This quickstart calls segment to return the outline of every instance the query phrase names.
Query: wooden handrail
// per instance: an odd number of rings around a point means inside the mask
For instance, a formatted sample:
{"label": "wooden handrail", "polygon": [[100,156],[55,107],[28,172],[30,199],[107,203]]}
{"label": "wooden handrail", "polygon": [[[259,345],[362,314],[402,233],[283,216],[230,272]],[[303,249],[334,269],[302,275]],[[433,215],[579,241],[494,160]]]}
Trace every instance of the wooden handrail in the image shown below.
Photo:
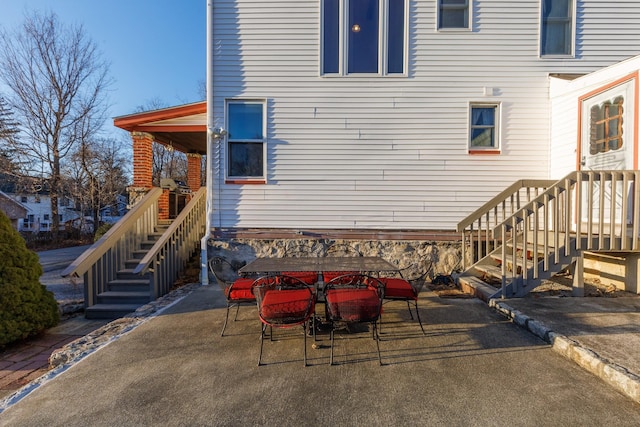
{"label": "wooden handrail", "polygon": [[[158,188],[153,188],[119,221],[112,226],[105,234],[74,261],[61,273],[63,277],[73,276],[78,277],[84,274],[99,260],[109,251],[116,247],[125,234],[131,231],[138,220],[147,214],[149,209],[156,205],[159,198],[162,193],[162,189]],[[150,217],[152,223],[151,226],[155,226],[156,222],[155,215]]]}
{"label": "wooden handrail", "polygon": [[515,182],[469,215],[457,224],[457,232],[462,232],[472,224],[493,209],[513,196],[524,188],[528,189],[533,188],[546,188],[557,182],[554,180],[544,180],[522,179]]}
{"label": "wooden handrail", "polygon": [[173,284],[195,251],[199,249],[201,238],[205,235],[206,225],[206,188],[202,187],[197,191],[168,228],[133,269],[133,274],[146,275],[148,272],[151,280],[151,290],[155,299],[170,291]]}
{"label": "wooden handrail", "polygon": [[[133,274],[144,274],[150,266],[162,248],[166,246],[168,241],[175,237],[178,229],[184,224],[187,219],[202,203],[202,201],[206,193],[206,188],[202,187],[195,193],[191,199],[160,238],[156,241],[152,247],[133,270]],[[199,238],[203,236],[199,236],[198,241],[199,243]]]}
{"label": "wooden handrail", "polygon": [[515,212],[520,209],[523,204],[528,202],[541,191],[554,184],[555,180],[527,179],[522,179],[515,182],[457,224],[457,230],[462,236],[462,264],[465,269],[470,265],[475,263],[499,244],[492,232],[495,226],[511,216]]}

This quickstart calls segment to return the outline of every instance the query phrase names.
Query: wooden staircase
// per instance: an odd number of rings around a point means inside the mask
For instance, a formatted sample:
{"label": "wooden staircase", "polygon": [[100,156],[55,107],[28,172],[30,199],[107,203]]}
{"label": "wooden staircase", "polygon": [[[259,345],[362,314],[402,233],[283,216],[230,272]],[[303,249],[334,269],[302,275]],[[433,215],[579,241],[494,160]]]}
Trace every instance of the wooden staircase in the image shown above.
{"label": "wooden staircase", "polygon": [[97,294],[97,303],[85,308],[85,318],[90,319],[114,319],[122,317],[154,299],[151,289],[152,278],[150,271],[144,275],[137,274],[133,272],[143,258],[147,255],[149,251],[168,229],[171,224],[171,220],[158,220],[155,230],[147,236],[146,240],[140,242],[139,249],[132,251],[131,258],[124,261],[124,268],[117,271],[115,279],[108,281],[106,290]]}
{"label": "wooden staircase", "polygon": [[549,250],[545,253],[542,248],[537,248],[536,252],[531,244],[524,244],[521,240],[517,241],[515,248],[512,238],[506,242],[507,254],[517,253],[515,261],[507,257],[503,262],[502,247],[496,249],[464,271],[458,278],[458,283],[465,292],[474,294],[483,300],[488,301],[493,298],[500,298],[503,292],[502,288],[503,276],[502,267],[504,262],[508,275],[515,273],[515,280],[510,280],[505,276],[505,292],[508,297],[523,297],[552,276],[573,267],[580,254],[575,248],[575,238],[571,237],[567,256],[564,246],[560,247],[558,260],[551,263],[552,268],[544,268],[545,259],[554,259],[555,253]]}
{"label": "wooden staircase", "polygon": [[465,291],[487,301],[493,298],[522,297],[556,274],[570,268],[575,272],[573,281],[582,282],[582,259],[584,251],[628,254],[640,252],[640,204],[632,201],[640,199],[640,171],[610,170],[606,171],[576,171],[557,181],[539,180],[522,180],[515,183],[458,224],[458,231],[462,233],[464,270],[457,278],[458,285]]}
{"label": "wooden staircase", "polygon": [[202,187],[192,195],[190,200],[175,219],[171,221],[162,221],[158,219],[158,201],[163,192],[161,188],[153,188],[119,221],[105,234],[62,272],[63,277],[82,277],[84,284],[85,317],[94,319],[99,318],[114,319],[135,311],[139,307],[168,293],[191,258],[200,250],[201,240],[206,231],[206,188]]}

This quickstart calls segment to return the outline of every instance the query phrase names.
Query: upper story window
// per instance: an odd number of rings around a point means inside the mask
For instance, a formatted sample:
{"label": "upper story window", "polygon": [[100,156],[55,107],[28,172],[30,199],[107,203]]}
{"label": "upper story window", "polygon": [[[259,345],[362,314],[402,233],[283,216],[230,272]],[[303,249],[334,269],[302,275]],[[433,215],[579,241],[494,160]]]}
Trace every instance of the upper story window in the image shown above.
{"label": "upper story window", "polygon": [[470,29],[469,22],[470,22],[469,15],[469,4],[470,0],[438,0],[438,29]]}
{"label": "upper story window", "polygon": [[541,17],[540,52],[541,56],[555,55],[562,56],[573,55],[574,25],[574,4],[573,0],[542,0]]}
{"label": "upper story window", "polygon": [[407,29],[406,20],[406,0],[322,0],[321,70],[323,75],[371,74],[386,75],[405,74]]}
{"label": "upper story window", "polygon": [[499,148],[499,104],[471,104],[469,114],[470,123],[469,126],[469,148],[470,152],[496,152]]}
{"label": "upper story window", "polygon": [[258,180],[262,182],[266,179],[265,164],[266,149],[265,138],[265,105],[263,101],[244,101],[228,100],[226,106],[226,111],[228,135],[227,144],[227,180],[252,181]]}

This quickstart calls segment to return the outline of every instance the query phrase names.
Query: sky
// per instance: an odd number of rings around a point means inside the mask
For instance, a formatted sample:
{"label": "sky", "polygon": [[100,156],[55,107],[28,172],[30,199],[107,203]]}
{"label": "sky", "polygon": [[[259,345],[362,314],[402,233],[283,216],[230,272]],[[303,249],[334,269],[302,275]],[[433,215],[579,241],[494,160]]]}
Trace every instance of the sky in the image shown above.
{"label": "sky", "polygon": [[95,42],[101,52],[103,59],[110,63],[110,76],[113,81],[108,96],[111,106],[105,132],[116,131],[112,118],[136,112],[137,107],[157,101],[162,106],[180,105],[204,100],[203,88],[206,76],[206,0],[0,0],[0,27],[11,32],[24,22],[24,16],[32,11],[54,12],[63,25],[82,24],[86,35]]}

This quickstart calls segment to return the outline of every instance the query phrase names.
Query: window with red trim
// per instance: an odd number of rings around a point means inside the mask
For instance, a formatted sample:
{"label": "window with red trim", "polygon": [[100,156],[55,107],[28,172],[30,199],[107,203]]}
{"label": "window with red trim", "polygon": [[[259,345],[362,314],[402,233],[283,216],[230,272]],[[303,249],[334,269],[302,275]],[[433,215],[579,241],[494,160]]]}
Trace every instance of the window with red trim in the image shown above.
{"label": "window with red trim", "polygon": [[247,101],[229,100],[226,105],[228,137],[227,142],[227,180],[238,182],[244,181],[251,182],[262,181],[266,180],[265,165],[266,148],[265,143],[265,134],[264,101]]}

